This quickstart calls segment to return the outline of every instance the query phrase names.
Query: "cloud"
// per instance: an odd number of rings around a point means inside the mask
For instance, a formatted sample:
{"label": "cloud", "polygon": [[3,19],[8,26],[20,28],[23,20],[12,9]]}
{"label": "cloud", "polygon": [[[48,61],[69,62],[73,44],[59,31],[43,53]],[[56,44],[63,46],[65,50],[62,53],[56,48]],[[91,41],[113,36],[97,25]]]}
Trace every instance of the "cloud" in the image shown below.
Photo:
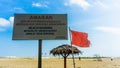
{"label": "cloud", "polygon": [[95,7],[97,7],[103,9],[108,9],[110,7],[108,5],[100,1],[95,1],[93,5]]}
{"label": "cloud", "polygon": [[12,22],[12,25],[14,21],[14,17],[10,17],[9,20],[11,24]]}
{"label": "cloud", "polygon": [[9,20],[8,20],[4,18],[0,18],[0,31],[4,31],[8,28],[12,26],[14,21],[14,17],[10,17]]}
{"label": "cloud", "polygon": [[112,27],[97,27],[94,29],[101,31],[110,33],[115,34],[120,34],[120,28]]}
{"label": "cloud", "polygon": [[15,10],[22,10],[24,9],[17,7],[12,8]]}
{"label": "cloud", "polygon": [[70,0],[67,2],[63,4],[66,6],[77,5],[77,6],[83,8],[81,9],[87,10],[90,5],[90,3],[89,3],[85,0]]}
{"label": "cloud", "polygon": [[32,3],[33,8],[34,7],[39,7],[37,8],[44,7],[49,7],[45,4],[37,3]]}
{"label": "cloud", "polygon": [[10,25],[10,22],[7,20],[3,18],[0,18],[0,26],[4,27]]}

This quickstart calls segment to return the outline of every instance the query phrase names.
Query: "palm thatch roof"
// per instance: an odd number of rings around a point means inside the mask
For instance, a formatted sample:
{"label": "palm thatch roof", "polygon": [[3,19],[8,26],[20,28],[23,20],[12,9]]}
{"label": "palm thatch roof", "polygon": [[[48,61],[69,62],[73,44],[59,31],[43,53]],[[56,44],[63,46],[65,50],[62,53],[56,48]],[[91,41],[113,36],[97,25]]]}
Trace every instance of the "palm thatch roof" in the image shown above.
{"label": "palm thatch roof", "polygon": [[82,53],[80,50],[73,46],[71,46],[67,44],[64,44],[62,45],[52,49],[50,52],[50,54],[53,54],[54,56],[59,55],[57,56],[62,55],[64,57],[66,57],[70,55],[70,53],[71,55],[73,51],[73,54],[77,54]]}

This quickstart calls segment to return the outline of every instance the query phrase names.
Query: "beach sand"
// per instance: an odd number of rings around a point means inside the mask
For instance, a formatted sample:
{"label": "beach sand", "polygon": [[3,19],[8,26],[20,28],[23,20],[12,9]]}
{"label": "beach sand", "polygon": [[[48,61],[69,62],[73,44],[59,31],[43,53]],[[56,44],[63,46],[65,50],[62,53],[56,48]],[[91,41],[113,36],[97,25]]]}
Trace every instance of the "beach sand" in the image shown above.
{"label": "beach sand", "polygon": [[[111,58],[103,58],[102,61],[98,61],[95,59],[84,59],[78,60],[80,59],[75,59],[75,64],[76,68],[120,68],[120,59],[116,58],[114,58],[111,62]],[[9,58],[5,59],[7,58],[0,58],[0,68],[38,68],[38,63],[37,65],[38,60],[34,58],[13,58],[7,59]],[[63,68],[64,66],[64,60],[61,58],[43,58],[42,61],[42,68]],[[74,60],[70,59],[67,59],[67,68],[73,68],[73,63],[72,61]]]}

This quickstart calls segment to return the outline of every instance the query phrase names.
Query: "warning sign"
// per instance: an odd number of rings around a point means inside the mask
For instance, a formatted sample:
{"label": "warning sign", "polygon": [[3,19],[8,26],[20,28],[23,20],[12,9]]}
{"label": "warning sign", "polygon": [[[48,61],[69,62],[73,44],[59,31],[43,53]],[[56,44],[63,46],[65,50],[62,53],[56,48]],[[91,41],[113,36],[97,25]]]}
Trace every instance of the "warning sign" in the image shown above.
{"label": "warning sign", "polygon": [[67,14],[15,14],[14,23],[13,36],[13,40],[23,40],[21,39],[26,40],[41,40],[39,39],[43,40],[41,39],[45,40],[48,40],[67,39],[68,35],[67,37],[68,33],[67,35]]}

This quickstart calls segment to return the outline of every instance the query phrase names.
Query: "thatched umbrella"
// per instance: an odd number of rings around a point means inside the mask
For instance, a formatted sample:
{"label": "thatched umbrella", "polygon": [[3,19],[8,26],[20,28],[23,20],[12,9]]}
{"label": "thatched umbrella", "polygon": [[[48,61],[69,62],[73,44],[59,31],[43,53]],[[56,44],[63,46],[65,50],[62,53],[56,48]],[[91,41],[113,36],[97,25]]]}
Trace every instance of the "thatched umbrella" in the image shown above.
{"label": "thatched umbrella", "polygon": [[64,44],[62,45],[52,49],[50,52],[50,54],[53,54],[54,56],[58,56],[56,55],[60,56],[61,55],[64,59],[64,68],[66,68],[66,59],[69,55],[73,53],[74,54],[76,54],[83,53],[75,47],[71,46],[67,44]]}

